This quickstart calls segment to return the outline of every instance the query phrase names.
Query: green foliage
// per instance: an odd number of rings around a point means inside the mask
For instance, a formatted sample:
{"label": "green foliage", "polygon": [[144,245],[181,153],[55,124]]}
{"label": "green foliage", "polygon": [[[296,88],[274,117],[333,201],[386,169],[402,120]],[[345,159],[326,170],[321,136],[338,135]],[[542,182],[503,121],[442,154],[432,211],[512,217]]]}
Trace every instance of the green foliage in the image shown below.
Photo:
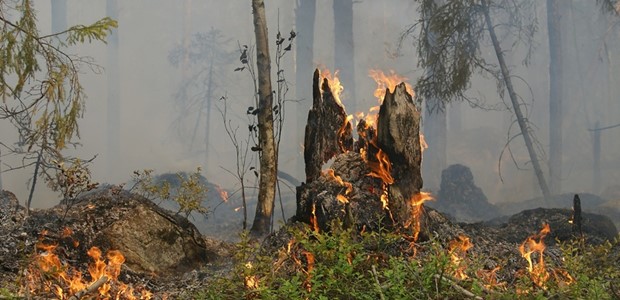
{"label": "green foliage", "polygon": [[158,199],[162,201],[166,200],[175,202],[179,207],[177,214],[181,213],[188,217],[191,213],[196,212],[205,215],[209,213],[209,209],[202,204],[207,197],[208,190],[206,184],[201,181],[201,169],[197,168],[195,172],[188,175],[177,173],[178,184],[172,185],[170,181],[164,180],[156,183],[152,176],[153,170],[134,171],[133,178],[137,191],[147,198],[152,199]]}
{"label": "green foliage", "polygon": [[[562,298],[573,299],[581,298],[584,299],[617,299],[620,285],[620,269],[617,267],[620,262],[620,252],[618,248],[620,244],[618,240],[612,243],[608,242],[598,246],[584,245],[583,240],[574,240],[574,241],[563,243],[561,247],[564,266],[566,270],[574,278],[574,283],[561,291]],[[615,287],[617,295],[612,294]]]}
{"label": "green foliage", "polygon": [[60,153],[69,145],[75,145],[74,138],[79,138],[78,119],[82,117],[85,103],[85,97],[79,78],[80,68],[85,65],[92,68],[96,67],[90,60],[65,52],[67,46],[85,42],[100,41],[105,43],[105,39],[112,29],[117,27],[117,22],[109,18],[104,18],[88,26],[78,25],[61,32],[48,35],[41,35],[37,26],[36,12],[33,7],[33,2],[29,0],[0,1],[0,97],[2,101],[0,105],[0,120],[9,120],[18,133],[19,141],[0,141],[0,145],[8,149],[8,152],[22,156],[23,165],[12,169],[36,165],[35,176],[41,174],[49,181],[54,181],[54,175],[46,169],[55,167],[54,161],[71,161]]}
{"label": "green foliage", "polygon": [[462,299],[469,298],[466,293],[490,299],[614,299],[614,289],[620,287],[620,270],[616,267],[620,259],[619,243],[609,243],[599,246],[585,246],[575,241],[561,245],[563,264],[558,266],[548,263],[548,269],[551,275],[545,287],[538,287],[531,280],[525,269],[517,271],[513,281],[486,286],[491,283],[479,271],[482,265],[478,258],[467,256],[463,257],[466,267],[465,272],[470,278],[463,280],[453,279],[456,266],[451,259],[452,252],[434,240],[417,247],[415,256],[407,251],[408,242],[399,235],[387,232],[375,233],[357,233],[334,224],[332,233],[316,233],[307,226],[297,224],[289,227],[290,242],[269,254],[256,243],[249,240],[246,234],[242,235],[242,240],[237,246],[233,270],[230,274],[218,277],[208,284],[207,288],[191,298],[200,299]]}
{"label": "green foliage", "polygon": [[[406,242],[398,235],[390,233],[357,233],[351,230],[344,230],[335,223],[331,234],[313,232],[308,226],[294,226],[289,232],[291,239],[287,245],[281,248],[272,256],[256,254],[256,247],[242,240],[238,249],[233,275],[217,278],[195,297],[202,299],[368,299],[416,299],[434,297],[462,298],[462,294],[445,287],[439,291],[434,274],[443,274],[449,270],[449,258],[443,250],[423,258],[418,259],[404,255],[387,255],[395,249],[401,249]],[[254,278],[258,282],[256,287],[249,287],[247,283],[249,278]]]}
{"label": "green foliage", "polygon": [[[487,62],[481,50],[488,36],[485,22],[483,5],[478,1],[449,0],[445,1],[425,0],[417,0],[419,4],[419,12],[422,17],[419,23],[410,28],[404,35],[414,34],[414,30],[419,29],[419,33],[413,38],[416,42],[419,60],[418,65],[427,71],[418,81],[415,88],[417,97],[425,99],[430,110],[443,109],[445,102],[456,100],[470,100],[466,93],[470,86],[471,78],[475,73],[488,74],[497,79],[498,91],[503,96],[504,83],[497,67]],[[526,52],[524,63],[528,62],[534,44],[532,40],[537,31],[536,8],[536,1],[525,1],[487,0],[492,15],[503,23],[494,30],[500,30],[503,37],[510,45],[509,49],[513,50],[522,42],[529,48]]]}

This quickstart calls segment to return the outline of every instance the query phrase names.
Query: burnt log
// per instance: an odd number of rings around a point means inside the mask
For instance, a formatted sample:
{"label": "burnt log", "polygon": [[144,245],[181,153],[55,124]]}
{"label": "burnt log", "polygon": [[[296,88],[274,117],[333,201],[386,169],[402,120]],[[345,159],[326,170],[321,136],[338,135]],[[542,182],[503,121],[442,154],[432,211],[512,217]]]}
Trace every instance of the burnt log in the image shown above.
{"label": "burnt log", "polygon": [[414,196],[420,193],[423,184],[420,167],[422,156],[419,133],[420,121],[420,112],[414,103],[412,97],[406,90],[405,84],[401,83],[395,87],[394,92],[390,93],[389,88],[386,92],[384,100],[380,107],[377,126],[377,146],[387,154],[392,165],[391,174],[395,182],[389,186],[389,205],[394,221],[398,224],[403,225],[411,219],[411,203]]}
{"label": "burnt log", "polygon": [[308,114],[308,121],[305,129],[304,152],[306,183],[309,183],[317,179],[320,175],[323,164],[339,154],[352,150],[353,145],[352,130],[352,125],[348,120],[343,106],[335,97],[330,88],[328,80],[324,79],[320,82],[319,70],[315,70],[313,78],[313,104]]}

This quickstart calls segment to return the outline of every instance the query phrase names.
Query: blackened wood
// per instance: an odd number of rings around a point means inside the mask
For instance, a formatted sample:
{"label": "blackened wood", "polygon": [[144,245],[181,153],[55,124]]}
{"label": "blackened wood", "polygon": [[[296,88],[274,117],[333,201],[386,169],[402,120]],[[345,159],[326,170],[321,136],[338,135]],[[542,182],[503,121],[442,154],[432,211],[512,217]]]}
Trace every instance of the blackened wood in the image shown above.
{"label": "blackened wood", "polygon": [[305,131],[304,150],[304,154],[306,178],[306,183],[309,183],[316,179],[320,176],[322,165],[337,155],[353,149],[352,126],[348,120],[344,108],[334,97],[328,83],[326,78],[321,84],[320,80],[319,71],[315,70],[313,81],[313,104],[308,115],[308,119]]}
{"label": "blackened wood", "polygon": [[582,235],[582,213],[580,197],[576,193],[573,200],[573,214],[572,218],[573,226],[573,233],[577,236],[581,237]]}
{"label": "blackened wood", "polygon": [[422,180],[420,167],[422,156],[419,133],[420,121],[420,112],[414,103],[412,97],[406,90],[405,84],[402,83],[395,87],[393,94],[387,89],[384,100],[380,108],[377,126],[377,144],[388,156],[392,164],[391,174],[395,181],[389,188],[389,206],[395,221],[402,225],[410,219],[410,199],[422,189]]}

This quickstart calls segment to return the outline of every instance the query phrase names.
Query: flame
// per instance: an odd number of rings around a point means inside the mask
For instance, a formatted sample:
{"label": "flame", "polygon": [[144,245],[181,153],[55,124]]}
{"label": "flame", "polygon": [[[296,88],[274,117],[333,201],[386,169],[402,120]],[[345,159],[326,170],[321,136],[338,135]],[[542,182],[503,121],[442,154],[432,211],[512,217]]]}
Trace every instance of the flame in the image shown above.
{"label": "flame", "polygon": [[328,84],[331,90],[335,100],[341,105],[343,106],[342,102],[341,101],[340,96],[344,90],[344,88],[342,85],[338,76],[339,70],[336,70],[332,76],[331,72],[326,68],[324,68],[320,71],[321,81],[321,85],[324,79],[328,79]]}
{"label": "flame", "polygon": [[477,277],[482,280],[482,281],[487,289],[491,289],[492,288],[500,285],[498,282],[497,277],[497,273],[500,269],[500,266],[497,266],[491,270],[487,270],[481,269],[476,272]]}
{"label": "flame", "polygon": [[463,280],[469,278],[465,271],[467,266],[463,262],[466,256],[466,252],[473,246],[468,236],[461,235],[456,239],[449,243],[449,251],[452,263],[455,268],[454,275],[455,278]]}
{"label": "flame", "polygon": [[324,174],[330,179],[335,181],[340,185],[346,188],[345,193],[345,195],[350,193],[351,191],[352,193],[353,188],[352,184],[348,182],[345,182],[340,176],[336,175],[335,176],[335,171],[332,169],[328,169],[324,171]]}
{"label": "flame", "polygon": [[[39,251],[27,270],[28,275],[26,285],[31,294],[43,295],[52,292],[58,299],[64,299],[81,294],[87,293],[87,290],[96,290],[100,298],[108,299],[112,298],[121,299],[151,299],[152,295],[149,291],[141,290],[138,297],[133,288],[117,280],[120,274],[122,265],[126,260],[120,251],[112,250],[107,253],[104,260],[100,248],[92,247],[87,253],[94,260],[88,267],[89,279],[84,278],[80,271],[62,263],[59,257],[55,252],[59,245],[40,242],[35,247]],[[66,236],[73,231],[65,227],[61,236]]]}
{"label": "flame", "polygon": [[419,135],[420,140],[420,144],[421,152],[424,152],[425,149],[428,149],[428,145],[426,141],[425,137],[421,132]]}
{"label": "flame", "polygon": [[[259,285],[259,279],[257,275],[246,275],[245,278],[244,284],[246,288],[251,290],[258,289]],[[251,271],[253,267],[253,266],[251,262],[246,262],[245,266],[249,273]]]}
{"label": "flame", "polygon": [[306,257],[307,264],[307,268],[303,271],[307,276],[303,283],[304,288],[305,287],[308,292],[311,292],[312,288],[311,279],[312,278],[312,274],[311,273],[314,267],[315,260],[314,255],[310,252],[305,250],[301,253]]}
{"label": "flame", "polygon": [[229,198],[229,195],[227,191],[225,190],[220,186],[219,185],[215,185],[216,189],[218,192],[221,198],[224,202],[227,202]]}
{"label": "flame", "polygon": [[[349,199],[345,196],[350,194],[353,190],[353,186],[350,182],[346,182],[339,176],[335,175],[335,173],[333,169],[327,169],[324,173],[328,178],[332,180],[337,182],[341,186],[345,187],[344,195],[340,194],[336,195],[336,199],[342,203],[345,204],[349,202]],[[314,218],[316,218],[316,216],[314,216],[314,210],[313,213]]]}
{"label": "flame", "polygon": [[[375,156],[376,161],[368,160],[366,162],[372,171],[366,175],[373,177],[381,179],[385,184],[393,184],[394,180],[391,174],[392,163],[391,163],[387,154],[377,147],[378,150]],[[367,157],[364,154],[363,157]]]}
{"label": "flame", "polygon": [[392,70],[390,70],[390,74],[386,75],[383,71],[371,69],[369,72],[369,77],[373,78],[377,84],[377,87],[374,93],[374,95],[378,100],[380,104],[382,103],[386,93],[386,89],[393,91],[396,86],[402,82],[405,82],[407,92],[413,97],[416,94],[414,94],[412,86],[406,82],[408,78],[401,76],[397,74]]}
{"label": "flame", "polygon": [[412,226],[413,240],[414,244],[417,240],[421,229],[421,217],[423,210],[423,206],[422,204],[426,201],[433,200],[434,198],[430,193],[426,192],[420,192],[412,196],[410,200],[412,207],[412,217],[410,221],[410,226]]}
{"label": "flame", "polygon": [[312,207],[312,212],[311,210],[312,215],[310,221],[313,231],[318,232],[319,232],[319,228],[317,219],[316,214],[316,206],[313,202]]}
{"label": "flame", "polygon": [[[546,247],[544,243],[544,239],[549,232],[550,234],[550,228],[548,224],[543,224],[543,227],[539,233],[528,237],[519,247],[519,250],[523,258],[525,258],[528,263],[527,269],[533,282],[540,287],[544,287],[544,285],[550,276],[549,272],[545,268],[543,253]],[[538,262],[535,266],[531,257],[534,252],[538,253]]]}

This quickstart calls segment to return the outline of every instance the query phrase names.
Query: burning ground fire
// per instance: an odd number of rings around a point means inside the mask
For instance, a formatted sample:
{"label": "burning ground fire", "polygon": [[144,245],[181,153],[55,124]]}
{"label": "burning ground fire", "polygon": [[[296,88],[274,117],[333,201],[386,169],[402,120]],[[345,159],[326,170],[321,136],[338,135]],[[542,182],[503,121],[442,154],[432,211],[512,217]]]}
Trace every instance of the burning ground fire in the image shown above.
{"label": "burning ground fire", "polygon": [[[377,132],[378,114],[380,105],[372,108],[366,113],[359,112],[348,116],[344,121],[342,128],[347,127],[354,118],[357,122],[356,126],[359,137],[358,152],[370,170],[365,176],[375,178],[381,182],[382,190],[377,194],[385,211],[391,216],[390,205],[390,188],[396,181],[392,173],[393,164],[385,151],[377,143]],[[570,283],[570,276],[564,272],[557,270],[549,269],[545,264],[543,253],[545,249],[543,240],[550,231],[549,226],[545,225],[541,232],[526,239],[519,247],[522,256],[527,262],[527,275],[537,287],[544,288],[550,277],[561,278],[564,283]],[[460,280],[466,280],[470,277],[466,272],[466,254],[473,244],[467,236],[460,236],[448,245],[447,249],[453,269],[453,278]],[[433,199],[431,194],[424,192],[418,192],[409,199],[411,214],[408,223],[404,225],[411,230],[411,247],[415,256],[417,252],[416,245],[422,228],[422,216],[425,202]],[[381,106],[387,91],[393,91],[395,87],[407,79],[392,72],[388,75],[380,71],[372,70],[368,74],[378,83],[374,94]],[[333,170],[329,169],[323,172],[323,174],[343,187],[342,192],[338,193],[337,200],[343,204],[348,204],[353,190],[352,184],[335,175]],[[327,79],[336,101],[343,106],[340,96],[344,89],[337,76],[337,71],[333,75],[327,71],[322,71],[322,79]],[[479,270],[476,274],[483,282],[487,288],[500,286],[496,275],[501,267],[496,267],[491,270]],[[316,213],[316,208],[313,203],[310,224],[316,233],[319,229]],[[420,134],[420,151],[423,152],[427,147],[424,136]],[[410,85],[406,85],[406,90],[413,96],[413,91]]]}
{"label": "burning ground fire", "polygon": [[[58,248],[58,244],[47,244],[41,241],[36,245],[37,253],[27,270],[25,287],[30,295],[53,295],[58,299],[79,299],[88,295],[91,299],[152,299],[152,294],[148,291],[143,289],[137,290],[131,286],[119,281],[118,277],[121,271],[121,266],[126,261],[120,251],[109,250],[103,258],[101,250],[97,247],[91,247],[87,253],[93,261],[88,265],[88,279],[78,270],[62,262],[60,258],[56,253]],[[47,231],[43,231],[42,236],[46,235]]]}

